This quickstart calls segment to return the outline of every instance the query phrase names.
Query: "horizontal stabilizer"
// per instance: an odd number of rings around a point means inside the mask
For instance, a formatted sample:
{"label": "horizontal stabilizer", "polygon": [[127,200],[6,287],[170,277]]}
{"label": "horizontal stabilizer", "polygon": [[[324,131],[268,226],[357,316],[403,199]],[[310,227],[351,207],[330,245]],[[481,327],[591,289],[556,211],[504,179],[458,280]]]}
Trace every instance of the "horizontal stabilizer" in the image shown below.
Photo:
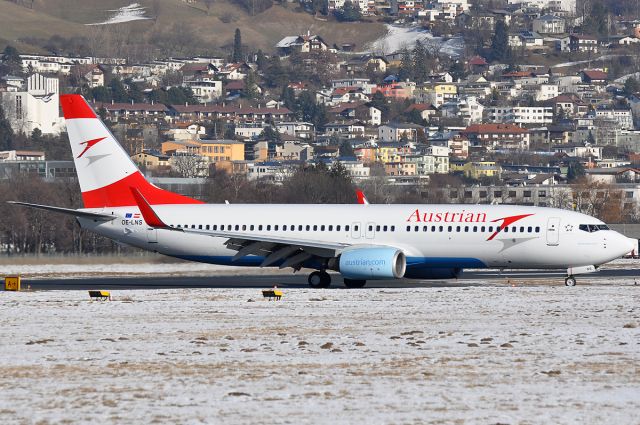
{"label": "horizontal stabilizer", "polygon": [[86,218],[95,220],[100,221],[109,221],[117,218],[117,216],[108,214],[104,214],[65,208],[45,205],[14,201],[7,201],[9,204],[26,206],[27,207],[39,209],[70,215],[77,217]]}

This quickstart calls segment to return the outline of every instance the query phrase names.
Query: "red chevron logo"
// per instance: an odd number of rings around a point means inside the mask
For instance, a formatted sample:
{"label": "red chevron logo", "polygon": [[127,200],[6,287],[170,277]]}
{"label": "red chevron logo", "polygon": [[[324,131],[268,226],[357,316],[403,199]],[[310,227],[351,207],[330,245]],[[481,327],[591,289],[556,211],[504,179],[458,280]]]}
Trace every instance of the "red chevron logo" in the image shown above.
{"label": "red chevron logo", "polygon": [[493,240],[496,235],[500,232],[506,227],[526,217],[534,215],[535,214],[525,214],[523,215],[519,215],[506,217],[493,220],[490,222],[497,222],[501,220],[503,221],[502,223],[496,230],[487,240],[488,241]]}
{"label": "red chevron logo", "polygon": [[99,142],[105,139],[106,139],[106,137],[103,137],[95,139],[80,143],[80,145],[86,145],[83,151],[79,154],[77,158],[81,158],[90,148],[94,146]]}

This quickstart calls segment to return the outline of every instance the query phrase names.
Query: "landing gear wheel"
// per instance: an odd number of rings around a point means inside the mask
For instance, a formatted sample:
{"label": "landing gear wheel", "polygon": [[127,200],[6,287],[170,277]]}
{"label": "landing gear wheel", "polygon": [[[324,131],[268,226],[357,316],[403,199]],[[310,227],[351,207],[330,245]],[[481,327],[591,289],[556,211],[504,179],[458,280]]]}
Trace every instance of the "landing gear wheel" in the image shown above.
{"label": "landing gear wheel", "polygon": [[568,276],[565,280],[565,285],[568,286],[574,286],[576,285],[576,281],[575,277],[571,276]]}
{"label": "landing gear wheel", "polygon": [[365,286],[366,284],[366,280],[359,280],[344,278],[344,285],[348,288],[361,288]]}
{"label": "landing gear wheel", "polygon": [[325,271],[315,271],[310,274],[308,278],[308,283],[310,287],[315,289],[324,288],[328,288],[331,283],[331,278],[329,274]]}

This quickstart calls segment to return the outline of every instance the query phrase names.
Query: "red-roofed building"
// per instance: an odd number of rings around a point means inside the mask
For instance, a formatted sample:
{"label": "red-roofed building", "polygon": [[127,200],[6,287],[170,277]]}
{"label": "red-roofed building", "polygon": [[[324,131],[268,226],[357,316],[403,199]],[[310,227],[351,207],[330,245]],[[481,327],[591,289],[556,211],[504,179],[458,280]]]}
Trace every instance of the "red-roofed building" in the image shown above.
{"label": "red-roofed building", "polygon": [[162,119],[169,113],[169,109],[164,104],[158,103],[109,103],[106,102],[102,103],[95,103],[93,106],[96,111],[103,109],[107,112],[107,116],[112,120],[117,120],[121,118],[146,118],[155,121]]}
{"label": "red-roofed building", "polygon": [[494,150],[498,149],[519,150],[525,150],[529,149],[529,130],[510,124],[491,124],[473,124],[461,132],[461,135],[469,139],[470,147],[477,150]]}
{"label": "red-roofed building", "polygon": [[292,112],[288,109],[283,107],[272,108],[228,105],[171,105],[173,114],[183,120],[218,119],[222,119],[235,122],[248,122],[261,123],[272,120],[277,121],[291,121]]}
{"label": "red-roofed building", "polygon": [[470,72],[476,74],[481,74],[489,70],[489,65],[487,61],[483,57],[479,56],[475,56],[468,61],[468,67]]}
{"label": "red-roofed building", "polygon": [[584,83],[591,84],[606,84],[608,80],[608,74],[600,70],[585,70],[581,71],[580,75]]}

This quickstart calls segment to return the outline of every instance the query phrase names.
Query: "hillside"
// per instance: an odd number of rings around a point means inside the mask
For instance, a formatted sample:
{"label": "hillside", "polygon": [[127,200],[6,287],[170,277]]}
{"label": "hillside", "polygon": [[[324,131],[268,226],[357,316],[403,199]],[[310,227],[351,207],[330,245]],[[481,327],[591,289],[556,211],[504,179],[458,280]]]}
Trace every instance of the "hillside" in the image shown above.
{"label": "hillside", "polygon": [[[188,4],[180,0],[137,0],[145,10],[145,16],[158,18],[110,25],[124,28],[133,34],[140,31],[169,32],[176,24],[183,28],[188,26],[212,51],[230,44],[236,27],[241,29],[244,43],[254,49],[261,48],[269,52],[283,36],[310,32],[321,35],[328,43],[354,43],[360,48],[384,34],[384,25],[377,23],[341,23],[318,20],[306,13],[295,11],[296,6],[291,4],[284,6],[277,5],[256,16],[250,16],[242,9],[226,0],[217,0],[207,13],[204,3]],[[131,0],[35,0],[33,10],[19,6],[5,0],[0,0],[0,44],[11,42],[26,51],[40,50],[40,43],[24,44],[26,38],[45,39],[55,34],[66,36],[90,36],[91,32],[101,31],[104,26],[87,26],[86,24],[103,22],[111,17],[116,9],[133,4]]]}

